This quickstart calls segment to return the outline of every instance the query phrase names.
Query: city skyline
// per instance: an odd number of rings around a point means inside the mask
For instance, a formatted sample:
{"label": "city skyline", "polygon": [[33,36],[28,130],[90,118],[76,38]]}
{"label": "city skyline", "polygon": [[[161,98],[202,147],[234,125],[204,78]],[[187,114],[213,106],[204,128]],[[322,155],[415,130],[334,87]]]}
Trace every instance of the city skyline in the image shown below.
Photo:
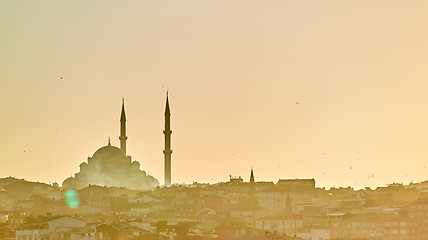
{"label": "city skyline", "polygon": [[143,2],[120,5],[106,1],[101,10],[98,3],[76,1],[72,3],[26,3],[15,1],[0,3],[0,25],[5,33],[0,50],[0,104],[2,133],[1,138],[0,177],[12,176],[37,181],[60,183],[77,170],[80,163],[111,138],[112,145],[119,146],[119,123],[121,98],[125,98],[127,123],[127,153],[140,162],[142,167],[162,183],[164,178],[164,123],[165,95],[168,90],[171,108],[172,150],[172,183],[179,183],[228,181],[229,174],[239,176],[248,182],[252,167],[256,181],[276,181],[281,178],[315,178],[318,187],[349,186],[357,188],[382,186],[396,182],[419,182],[427,179],[428,155],[428,99],[425,92],[428,86],[427,53],[428,27],[427,2],[404,3],[395,1],[372,3],[355,1],[338,3],[334,1],[305,3],[277,2],[270,4],[241,1],[230,3],[226,1],[177,3],[171,2],[167,4]]}

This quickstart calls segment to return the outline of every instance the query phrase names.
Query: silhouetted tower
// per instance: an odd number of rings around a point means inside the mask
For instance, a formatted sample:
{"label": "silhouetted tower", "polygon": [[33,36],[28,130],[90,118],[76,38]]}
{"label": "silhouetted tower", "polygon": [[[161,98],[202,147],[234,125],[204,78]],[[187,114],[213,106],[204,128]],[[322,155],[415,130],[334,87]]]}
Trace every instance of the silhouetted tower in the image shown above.
{"label": "silhouetted tower", "polygon": [[124,105],[124,99],[122,99],[122,108],[120,122],[121,125],[120,130],[120,138],[119,136],[120,144],[120,148],[126,155],[126,142],[127,138],[126,133],[126,119]]}
{"label": "silhouetted tower", "polygon": [[257,234],[255,218],[255,210],[258,204],[257,200],[255,196],[256,189],[255,188],[255,180],[253,170],[253,168],[251,168],[250,178],[250,182],[249,187],[250,185],[249,192],[249,203],[251,207],[252,211],[252,235],[254,236]]}
{"label": "silhouetted tower", "polygon": [[250,184],[254,184],[255,182],[253,170],[253,168],[251,168],[250,180]]}
{"label": "silhouetted tower", "polygon": [[167,93],[166,105],[165,112],[165,128],[163,132],[164,133],[165,141],[165,150],[163,151],[164,155],[165,178],[165,186],[171,186],[171,156],[172,152],[171,147],[171,136],[172,132],[170,129],[170,113],[168,97],[168,91]]}

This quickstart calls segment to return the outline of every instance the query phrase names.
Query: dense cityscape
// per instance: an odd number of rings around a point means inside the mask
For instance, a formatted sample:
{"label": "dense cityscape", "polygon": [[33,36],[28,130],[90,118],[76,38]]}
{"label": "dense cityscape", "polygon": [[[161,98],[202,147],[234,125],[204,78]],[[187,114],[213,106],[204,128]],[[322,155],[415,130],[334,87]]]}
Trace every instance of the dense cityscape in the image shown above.
{"label": "dense cityscape", "polygon": [[78,204],[67,204],[66,190],[55,184],[50,185],[8,177],[0,180],[0,239],[34,239],[199,239],[347,239],[428,239],[428,181],[408,185],[391,184],[387,187],[370,188],[358,190],[350,188],[315,188],[315,179],[281,179],[276,182],[263,182],[245,181],[240,177],[231,177],[230,181],[214,184],[195,183],[187,185],[174,185],[170,187],[158,187],[147,192],[116,187],[104,187],[93,185],[80,189],[76,193]]}

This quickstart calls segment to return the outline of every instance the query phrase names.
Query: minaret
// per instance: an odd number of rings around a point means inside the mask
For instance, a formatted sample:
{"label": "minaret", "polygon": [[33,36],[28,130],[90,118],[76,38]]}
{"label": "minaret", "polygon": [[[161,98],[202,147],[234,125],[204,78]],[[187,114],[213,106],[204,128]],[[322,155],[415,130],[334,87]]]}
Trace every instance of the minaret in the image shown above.
{"label": "minaret", "polygon": [[254,184],[255,182],[253,170],[253,168],[251,168],[250,181],[251,184]]}
{"label": "minaret", "polygon": [[126,133],[126,119],[124,105],[124,99],[122,99],[122,108],[120,122],[120,138],[119,136],[120,144],[120,148],[126,155],[126,142],[127,138]]}
{"label": "minaret", "polygon": [[171,156],[172,152],[171,147],[171,136],[172,132],[170,129],[170,113],[168,97],[168,91],[167,93],[166,105],[165,112],[165,128],[163,132],[164,133],[165,143],[165,150],[163,151],[164,155],[165,178],[165,186],[171,186]]}

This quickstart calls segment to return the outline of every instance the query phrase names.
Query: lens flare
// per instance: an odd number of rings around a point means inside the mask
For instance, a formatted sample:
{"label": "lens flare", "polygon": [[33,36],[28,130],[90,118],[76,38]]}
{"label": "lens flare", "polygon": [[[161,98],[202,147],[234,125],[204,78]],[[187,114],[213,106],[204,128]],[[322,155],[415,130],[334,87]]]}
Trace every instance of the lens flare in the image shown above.
{"label": "lens flare", "polygon": [[78,194],[75,190],[71,189],[70,189],[66,191],[64,195],[64,200],[66,204],[69,208],[74,209],[78,207],[80,203],[80,199]]}

